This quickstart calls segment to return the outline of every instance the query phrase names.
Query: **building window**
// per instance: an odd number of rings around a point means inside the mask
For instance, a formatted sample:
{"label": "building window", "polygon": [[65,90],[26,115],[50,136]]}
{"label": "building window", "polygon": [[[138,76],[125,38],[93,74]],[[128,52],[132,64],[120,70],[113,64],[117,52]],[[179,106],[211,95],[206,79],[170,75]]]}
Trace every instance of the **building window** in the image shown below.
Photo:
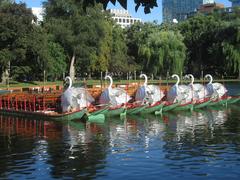
{"label": "building window", "polygon": [[122,21],[122,19],[120,17],[119,20],[120,24]]}
{"label": "building window", "polygon": [[129,19],[127,19],[127,23],[129,23]]}
{"label": "building window", "polygon": [[123,19],[123,23],[125,23],[125,19]]}

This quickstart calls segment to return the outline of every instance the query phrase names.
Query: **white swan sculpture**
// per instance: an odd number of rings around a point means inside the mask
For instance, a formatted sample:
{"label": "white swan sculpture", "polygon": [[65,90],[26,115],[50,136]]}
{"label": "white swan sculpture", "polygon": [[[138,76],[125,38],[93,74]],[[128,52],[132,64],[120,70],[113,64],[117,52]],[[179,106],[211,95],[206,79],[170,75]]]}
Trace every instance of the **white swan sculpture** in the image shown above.
{"label": "white swan sculpture", "polygon": [[209,97],[216,98],[220,98],[224,96],[225,94],[226,96],[227,90],[223,84],[219,83],[212,83],[213,79],[211,75],[210,74],[206,74],[204,78],[209,78],[210,80],[208,84],[206,85],[207,91],[207,96]]}
{"label": "white swan sculpture", "polygon": [[124,89],[118,88],[112,88],[112,86],[113,82],[112,77],[107,75],[105,78],[110,80],[110,84],[108,88],[101,94],[99,101],[100,104],[110,104],[111,107],[114,107],[125,104],[131,99],[130,97]]}
{"label": "white swan sculpture", "polygon": [[69,84],[67,88],[63,93],[61,96],[61,103],[62,111],[64,112],[68,112],[81,109],[87,107],[93,102],[94,102],[94,98],[89,94],[85,88],[78,88],[72,87],[72,80],[68,75],[64,80],[69,82]]}
{"label": "white swan sculpture", "polygon": [[180,102],[181,104],[185,104],[191,102],[193,98],[193,94],[191,88],[189,86],[185,85],[179,85],[180,79],[178,75],[173,73],[172,78],[177,78],[177,81],[175,85],[171,87],[172,88],[168,91],[167,96],[167,100],[172,103]]}
{"label": "white swan sculpture", "polygon": [[141,74],[140,77],[140,78],[144,77],[145,79],[145,81],[143,85],[138,88],[136,93],[135,100],[141,102],[142,104],[146,103],[153,104],[157,102],[162,100],[162,99],[165,95],[164,93],[158,86],[154,85],[147,85],[148,78],[147,77],[145,74]]}
{"label": "white swan sculpture", "polygon": [[189,85],[191,87],[193,95],[193,101],[202,101],[206,98],[207,94],[207,90],[204,86],[204,85],[197,83],[194,84],[194,76],[191,74],[187,74],[189,75],[184,76],[191,79],[191,81]]}

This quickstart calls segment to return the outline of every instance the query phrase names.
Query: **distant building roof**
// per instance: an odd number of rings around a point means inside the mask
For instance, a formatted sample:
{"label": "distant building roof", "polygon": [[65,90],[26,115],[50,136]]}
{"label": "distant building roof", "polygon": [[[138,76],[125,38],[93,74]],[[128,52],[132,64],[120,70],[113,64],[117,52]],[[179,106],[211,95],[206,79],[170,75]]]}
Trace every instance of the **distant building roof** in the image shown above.
{"label": "distant building roof", "polygon": [[199,9],[198,10],[199,12],[204,13],[210,13],[217,9],[224,9],[224,4],[216,3],[208,3],[210,4],[205,4],[201,5]]}
{"label": "distant building roof", "polygon": [[37,18],[38,23],[39,21],[43,21],[43,8],[39,7],[32,7],[34,8],[30,8],[32,9],[32,12]]}
{"label": "distant building roof", "polygon": [[139,18],[135,18],[131,16],[127,10],[121,9],[109,9],[109,11],[112,15],[112,17],[116,22],[118,24],[123,28],[124,28],[128,27],[137,22],[141,22],[143,21]]}

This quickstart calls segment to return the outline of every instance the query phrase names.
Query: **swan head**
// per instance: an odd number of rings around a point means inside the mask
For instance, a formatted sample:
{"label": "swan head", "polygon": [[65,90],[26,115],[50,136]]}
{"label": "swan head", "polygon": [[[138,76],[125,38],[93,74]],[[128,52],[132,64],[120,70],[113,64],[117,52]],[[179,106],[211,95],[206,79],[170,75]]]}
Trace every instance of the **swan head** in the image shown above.
{"label": "swan head", "polygon": [[186,75],[182,78],[185,80],[189,79],[190,77],[187,75]]}
{"label": "swan head", "polygon": [[194,82],[194,76],[191,74],[186,75],[189,76],[187,77],[191,79],[191,83],[189,84],[193,84]]}
{"label": "swan head", "polygon": [[180,77],[176,74],[173,74],[171,77],[174,79],[175,78],[179,79],[178,78]]}
{"label": "swan head", "polygon": [[140,74],[140,78],[145,78],[144,86],[147,86],[147,81],[148,79],[146,74]]}
{"label": "swan head", "polygon": [[213,80],[212,76],[209,74],[207,74],[203,77],[206,79],[210,78],[208,79],[210,79],[209,84],[211,84]]}
{"label": "swan head", "polygon": [[177,80],[177,81],[175,85],[178,86],[178,85],[180,81],[180,79],[178,75],[176,74],[174,74],[170,77],[178,79]]}
{"label": "swan head", "polygon": [[208,74],[207,73],[204,77],[206,80],[208,78],[212,78],[212,75]]}
{"label": "swan head", "polygon": [[[64,88],[65,86],[67,90],[68,89],[72,87],[72,80],[70,76],[66,76],[68,77],[65,77],[64,82]],[[68,85],[68,86],[67,87],[67,85]]]}

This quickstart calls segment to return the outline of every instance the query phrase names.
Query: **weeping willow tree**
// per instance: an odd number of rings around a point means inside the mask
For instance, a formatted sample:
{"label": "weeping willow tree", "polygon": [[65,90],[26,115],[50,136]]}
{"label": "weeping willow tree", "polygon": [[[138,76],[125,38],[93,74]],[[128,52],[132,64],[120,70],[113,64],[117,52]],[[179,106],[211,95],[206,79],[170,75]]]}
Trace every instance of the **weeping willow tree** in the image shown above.
{"label": "weeping willow tree", "polygon": [[238,76],[240,79],[240,27],[239,29],[240,21],[236,22],[235,22],[228,27],[225,28],[220,34],[220,35],[224,33],[225,34],[225,38],[223,40],[221,44],[222,46],[222,52],[224,56],[224,62],[226,69],[226,71],[231,73],[237,74],[238,72]]}
{"label": "weeping willow tree", "polygon": [[185,58],[186,58],[186,47],[183,42],[183,37],[179,32],[169,31],[156,31],[152,33],[151,33],[146,40],[146,42],[141,45],[138,52],[140,57],[144,59],[143,64],[144,62],[144,71],[151,73],[155,75],[166,75],[166,72],[173,73],[178,73],[178,74],[183,71]]}

